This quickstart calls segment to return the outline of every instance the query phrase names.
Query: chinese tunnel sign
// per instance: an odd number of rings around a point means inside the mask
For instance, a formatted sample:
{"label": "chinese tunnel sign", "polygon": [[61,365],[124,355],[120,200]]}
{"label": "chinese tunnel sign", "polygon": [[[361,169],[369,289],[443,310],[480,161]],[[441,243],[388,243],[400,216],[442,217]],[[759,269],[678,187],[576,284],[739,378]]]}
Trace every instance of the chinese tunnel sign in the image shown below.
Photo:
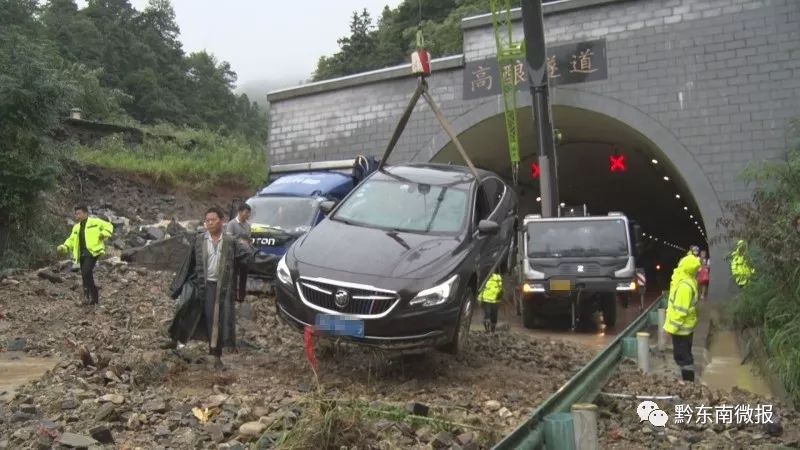
{"label": "chinese tunnel sign", "polygon": [[[548,47],[547,67],[550,85],[554,86],[607,79],[606,39],[596,40]],[[501,94],[500,75],[497,58],[492,57],[483,60],[467,62],[464,67],[463,76],[463,98],[466,100]],[[529,89],[528,75],[529,71],[527,63],[523,58],[513,64],[509,63],[503,67],[502,74],[509,80],[513,80],[515,87],[519,90]]]}

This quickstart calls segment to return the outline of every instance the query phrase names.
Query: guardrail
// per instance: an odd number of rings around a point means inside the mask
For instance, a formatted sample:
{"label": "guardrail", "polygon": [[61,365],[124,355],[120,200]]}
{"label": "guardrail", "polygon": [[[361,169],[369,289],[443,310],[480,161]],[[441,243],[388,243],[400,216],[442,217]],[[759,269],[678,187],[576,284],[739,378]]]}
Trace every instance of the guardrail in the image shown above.
{"label": "guardrail", "polygon": [[621,361],[624,354],[623,343],[625,338],[635,336],[637,332],[650,325],[658,323],[657,309],[666,306],[666,296],[663,294],[618,335],[610,344],[536,409],[527,420],[493,447],[496,450],[521,449],[537,449],[543,447],[544,443],[543,425],[545,417],[553,413],[569,412],[572,404],[593,401]]}

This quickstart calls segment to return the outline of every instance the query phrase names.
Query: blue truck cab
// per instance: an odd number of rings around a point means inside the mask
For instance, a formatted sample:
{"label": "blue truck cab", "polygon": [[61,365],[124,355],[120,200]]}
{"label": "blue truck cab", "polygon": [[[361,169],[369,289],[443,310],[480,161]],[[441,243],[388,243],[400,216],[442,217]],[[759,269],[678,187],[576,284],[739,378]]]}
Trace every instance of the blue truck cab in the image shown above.
{"label": "blue truck cab", "polygon": [[249,271],[251,276],[270,280],[274,278],[277,263],[295,241],[323,219],[325,215],[323,202],[339,202],[370,173],[378,166],[378,160],[360,156],[352,160],[344,160],[280,165],[271,167],[269,175],[270,184],[260,190],[245,202],[251,207],[251,235],[252,243],[258,250]]}

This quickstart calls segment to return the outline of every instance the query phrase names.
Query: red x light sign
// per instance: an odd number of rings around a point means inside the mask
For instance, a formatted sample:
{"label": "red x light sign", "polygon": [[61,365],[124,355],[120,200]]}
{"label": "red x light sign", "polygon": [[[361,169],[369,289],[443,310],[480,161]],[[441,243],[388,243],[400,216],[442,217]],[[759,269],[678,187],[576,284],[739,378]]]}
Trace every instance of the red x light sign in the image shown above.
{"label": "red x light sign", "polygon": [[627,170],[624,155],[609,155],[610,169],[611,172],[623,172]]}
{"label": "red x light sign", "polygon": [[531,177],[535,179],[538,179],[540,175],[540,168],[538,164],[536,163],[531,163]]}

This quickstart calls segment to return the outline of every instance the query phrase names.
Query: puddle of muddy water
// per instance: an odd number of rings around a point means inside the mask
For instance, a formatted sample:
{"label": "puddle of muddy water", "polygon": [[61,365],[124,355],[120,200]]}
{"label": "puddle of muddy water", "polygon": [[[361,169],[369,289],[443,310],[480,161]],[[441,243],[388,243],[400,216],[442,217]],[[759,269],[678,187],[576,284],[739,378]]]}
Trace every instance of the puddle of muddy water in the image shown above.
{"label": "puddle of muddy water", "polygon": [[16,355],[12,353],[0,354],[0,401],[5,402],[13,398],[15,392],[18,387],[30,381],[40,378],[47,371],[55,367],[57,361],[53,359],[28,357],[23,355]]}
{"label": "puddle of muddy water", "polygon": [[703,382],[712,388],[729,390],[734,386],[762,396],[774,396],[768,384],[759,374],[756,366],[750,363],[741,364],[743,358],[734,332],[725,330],[716,330],[712,337],[708,352],[710,362],[703,371],[701,377]]}

